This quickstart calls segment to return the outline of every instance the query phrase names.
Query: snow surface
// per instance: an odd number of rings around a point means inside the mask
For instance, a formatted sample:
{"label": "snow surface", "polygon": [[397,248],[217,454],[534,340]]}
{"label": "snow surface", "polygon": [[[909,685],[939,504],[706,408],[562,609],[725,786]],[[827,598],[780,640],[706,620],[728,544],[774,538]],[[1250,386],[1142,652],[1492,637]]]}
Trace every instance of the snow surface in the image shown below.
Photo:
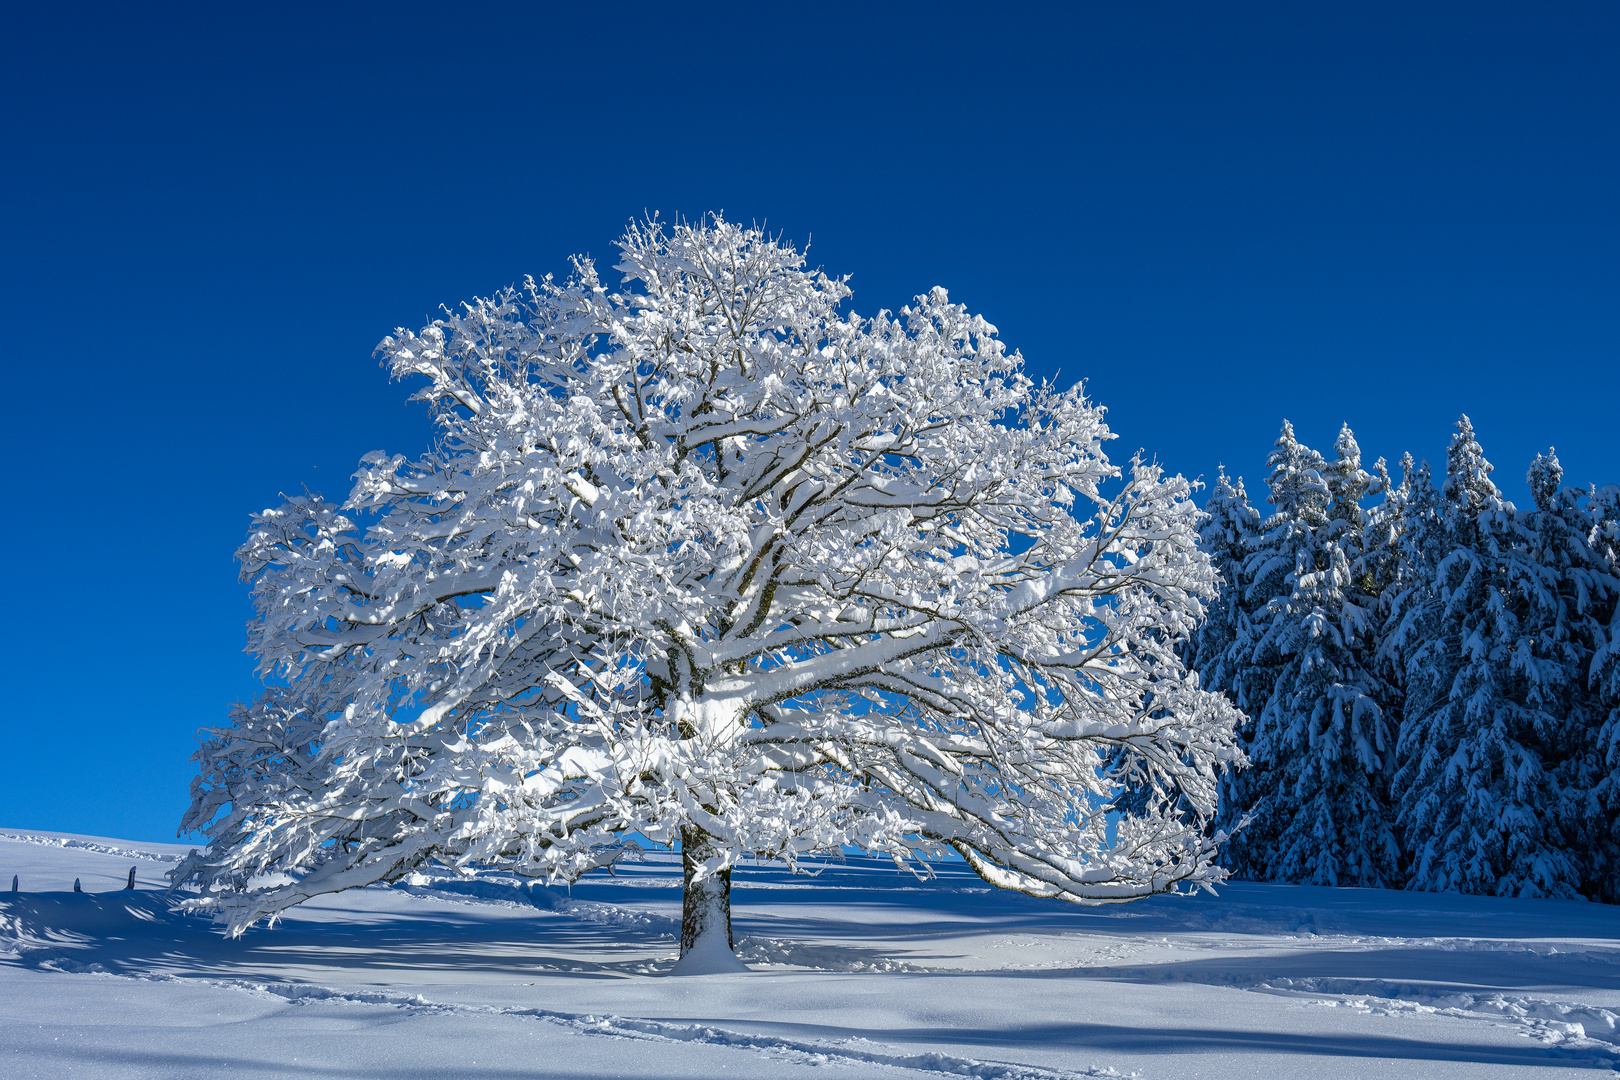
{"label": "snow surface", "polygon": [[[1219,897],[1160,897],[1121,907],[1086,909],[991,890],[956,863],[930,883],[856,857],[809,877],[745,864],[734,873],[735,931],[750,972],[672,978],[681,865],[668,855],[590,875],[569,891],[530,886],[498,873],[471,881],[420,875],[405,883],[330,896],[294,910],[281,926],[228,941],[205,919],[173,913],[163,877],[184,847],[0,829],[0,888],[17,873],[23,892],[0,894],[0,1073],[8,1077],[594,1077],[971,1078],[1024,1080],[1123,1075],[1157,1077],[1590,1077],[1620,1070],[1620,909],[1595,904],[1249,884],[1226,885]],[[131,864],[137,868],[137,891],[120,891]]]}

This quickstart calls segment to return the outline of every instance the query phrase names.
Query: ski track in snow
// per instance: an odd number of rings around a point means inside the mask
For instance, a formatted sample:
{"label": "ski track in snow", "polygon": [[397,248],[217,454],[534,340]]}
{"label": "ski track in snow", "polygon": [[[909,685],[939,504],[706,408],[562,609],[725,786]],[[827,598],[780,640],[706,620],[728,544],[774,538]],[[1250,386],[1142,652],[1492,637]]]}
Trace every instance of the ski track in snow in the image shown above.
{"label": "ski track in snow", "polygon": [[[560,1024],[584,1034],[697,1042],[768,1052],[805,1065],[838,1059],[983,1080],[1063,1080],[1070,1077],[1127,1075],[1110,1070],[1066,1072],[935,1054],[907,1055],[857,1050],[845,1043],[806,1042],[729,1031],[717,1027],[548,1010],[437,1003],[418,995],[333,989],[309,984],[108,972],[101,964],[81,964],[52,947],[51,938],[32,937],[18,918],[0,914],[0,936],[12,954],[41,970],[142,980],[200,982],[230,989],[268,993],[291,1001],[314,1000],[532,1018]],[[1162,982],[1185,981],[1297,999],[1303,1004],[1394,1017],[1427,1014],[1493,1022],[1577,1057],[1606,1062],[1620,1073],[1620,1014],[1598,1006],[1498,993],[1437,992],[1434,987],[1378,979],[1312,978],[1178,977],[1165,971]],[[475,878],[442,877],[391,887],[418,898],[450,903],[544,910],[599,925],[646,931],[673,942],[680,920],[653,912],[560,896],[538,884],[494,876]],[[839,947],[748,935],[737,938],[736,952],[744,961],[833,973],[885,972],[936,973],[952,970],[863,955]],[[1085,968],[1091,976],[1130,975],[1142,970],[1094,962],[1127,960],[1148,948],[1220,949],[1220,943],[1187,941],[1155,935],[1112,939],[1086,963],[1061,960],[974,970],[976,974]],[[1508,952],[1578,961],[1592,959],[1584,953],[1487,940],[1347,937],[1326,943],[1365,948],[1394,944],[1450,951]],[[1035,943],[1028,936],[995,941],[990,947],[1020,947]],[[119,855],[126,853],[97,844],[64,845]],[[644,974],[659,973],[667,964],[644,964]],[[132,914],[149,921],[157,917],[131,907]],[[1596,949],[1601,959],[1620,950]]]}
{"label": "ski track in snow", "polygon": [[1524,1027],[1543,1042],[1554,1043],[1584,1039],[1620,1058],[1620,1043],[1611,1040],[1620,1026],[1620,1015],[1600,1007],[1497,993],[1477,995],[1464,992],[1435,992],[1432,988],[1372,979],[1313,978],[1297,980],[1276,978],[1252,988],[1264,992],[1306,996],[1330,1007],[1347,1006],[1376,1014],[1397,1015],[1407,1012],[1430,1012],[1444,1015],[1500,1017]]}
{"label": "ski track in snow", "polygon": [[937,1053],[903,1054],[863,1037],[837,1041],[799,1040],[735,1031],[700,1023],[688,1024],[585,1013],[580,1014],[533,1008],[512,1008],[431,1001],[419,994],[342,990],[307,984],[229,979],[190,978],[163,974],[124,975],[73,967],[72,962],[46,961],[41,968],[143,982],[166,982],[209,985],[223,989],[271,996],[296,1004],[316,1002],[389,1007],[403,1010],[527,1019],[559,1025],[581,1035],[663,1042],[694,1043],[762,1053],[783,1062],[803,1065],[854,1064],[876,1065],[903,1071],[984,1080],[1079,1080],[1083,1078],[1140,1076],[1111,1069],[1055,1070],[1017,1063],[980,1060]]}
{"label": "ski track in snow", "polygon": [[[1112,930],[1058,928],[1061,924],[977,938],[975,957],[989,966],[953,962],[951,953],[933,953],[923,965],[883,955],[883,950],[740,933],[736,952],[750,964],[821,973],[903,973],[916,976],[1072,976],[1132,983],[1192,983],[1280,999],[1287,1010],[1332,1010],[1404,1023],[1438,1016],[1513,1032],[1545,1047],[1551,1059],[1579,1068],[1620,1071],[1620,1005],[1580,1001],[1579,986],[1613,986],[1609,970],[1620,966],[1620,948],[1602,924],[1543,927],[1531,920],[1524,930],[1568,932],[1568,938],[1510,937],[1487,925],[1484,937],[1353,933],[1355,911],[1296,908],[1279,903],[1218,909],[1162,908],[1113,915]],[[150,888],[131,893],[97,893],[102,922],[58,926],[49,914],[66,901],[45,893],[21,907],[0,896],[0,949],[31,969],[122,980],[181,983],[270,996],[295,1004],[321,1002],[432,1013],[477,1015],[557,1025],[581,1035],[729,1048],[793,1065],[855,1065],[918,1074],[1004,1080],[1073,1080],[1080,1077],[1141,1075],[1094,1067],[1063,1070],[979,1056],[919,1052],[868,1037],[797,1038],[735,1030],[701,1019],[645,1019],[606,1011],[580,1012],[428,999],[419,993],[334,987],[288,980],[121,970],[75,959],[103,933],[121,933],[107,919],[153,923],[196,919],[175,913],[169,896]],[[435,871],[381,890],[441,904],[542,912],[629,934],[643,946],[673,944],[680,923],[663,911],[575,897],[569,892],[501,873],[465,876]],[[1466,986],[1445,969],[1406,978],[1330,976],[1278,975],[1302,949],[1352,957],[1394,950],[1501,958],[1502,964],[1541,965],[1548,983],[1574,992],[1556,998],[1518,992],[1519,983],[1490,977]],[[0,832],[0,840],[92,855],[170,864],[178,857],[93,839]],[[678,898],[678,877],[651,874],[596,881],[608,896],[641,898],[667,910]],[[879,895],[916,889],[853,876],[836,887]],[[620,969],[655,976],[666,972],[671,959],[650,959]],[[748,888],[790,895],[797,882],[750,882]],[[1399,928],[1400,920],[1373,921],[1363,929]],[[945,884],[934,895],[967,891]]]}
{"label": "ski track in snow", "polygon": [[[1575,1051],[1578,1055],[1610,1060],[1620,1072],[1620,1014],[1601,1007],[1502,994],[1436,993],[1433,988],[1378,979],[1272,978],[1245,983],[1240,975],[1226,980],[1192,980],[1244,990],[1299,998],[1319,1007],[1347,1007],[1373,1015],[1433,1014],[1502,1023],[1545,1044]],[[601,925],[654,930],[673,939],[679,928],[678,919],[603,903],[568,899],[548,905],[536,898],[541,891],[535,886],[442,880],[408,890],[415,895],[437,898],[449,893],[472,903],[531,904]],[[901,961],[854,956],[850,950],[750,935],[738,938],[735,951],[748,963],[785,965],[827,972],[927,972],[940,970]],[[1310,925],[1309,936],[1353,948],[1400,946],[1455,951],[1485,951],[1581,961],[1620,955],[1620,949],[1561,951],[1554,946],[1472,939],[1407,939],[1345,936],[1316,932],[1311,912],[1289,926],[1265,923],[1263,929],[1296,933]],[[1093,960],[1122,961],[1152,945],[1220,949],[1217,943],[1171,941],[1166,937],[1112,938]],[[953,1067],[933,1072],[1021,1080],[1025,1077],[1119,1075],[1113,1072],[1062,1074],[1041,1072],[965,1071]],[[1008,965],[985,972],[1054,969],[1076,966],[1072,960]],[[1252,933],[1263,921],[1250,918],[1213,919],[1209,929],[1231,932],[1234,921]],[[992,947],[1020,947],[1030,943],[1027,937],[998,940]],[[667,886],[663,879],[636,879],[640,887]],[[1095,963],[1079,965],[1105,975],[1111,968]],[[596,1017],[569,1017],[568,1023],[597,1023]],[[612,1025],[647,1023],[608,1018]],[[549,1018],[566,1016],[533,1011]]]}
{"label": "ski track in snow", "polygon": [[[977,1060],[935,1053],[906,1055],[876,1050],[881,1045],[860,1038],[836,1042],[804,1041],[733,1031],[705,1024],[684,1024],[607,1015],[576,1014],[551,1010],[434,1003],[418,995],[391,995],[384,993],[359,993],[295,984],[259,984],[237,981],[217,981],[217,985],[266,993],[291,1000],[353,1001],[358,1004],[526,1018],[558,1024],[584,1035],[706,1044],[762,1052],[799,1064],[825,1064],[839,1061],[886,1066],[900,1070],[995,1080],[1075,1080],[1082,1077],[1118,1077],[1127,1075],[1114,1070],[1058,1071],[1020,1064]],[[860,1049],[852,1043],[868,1043],[875,1049]]]}

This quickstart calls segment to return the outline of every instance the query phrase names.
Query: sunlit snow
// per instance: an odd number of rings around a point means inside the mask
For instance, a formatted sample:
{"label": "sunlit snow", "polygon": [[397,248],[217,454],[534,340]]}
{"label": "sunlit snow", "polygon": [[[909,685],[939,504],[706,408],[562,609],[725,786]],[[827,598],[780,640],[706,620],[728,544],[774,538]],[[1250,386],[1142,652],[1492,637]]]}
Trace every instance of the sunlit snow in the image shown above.
{"label": "sunlit snow", "polygon": [[[734,878],[738,953],[751,972],[672,977],[680,899],[680,866],[666,854],[587,876],[568,893],[497,874],[467,880],[421,873],[399,884],[327,896],[292,911],[281,925],[228,941],[207,919],[173,913],[163,877],[183,847],[6,830],[0,833],[0,886],[17,874],[20,892],[0,894],[0,1072],[9,1077],[649,1077],[985,1078],[1035,1080],[1088,1076],[1197,1077],[1593,1077],[1620,1068],[1620,909],[1596,904],[1232,883],[1217,896],[1157,897],[1122,907],[1081,908],[994,891],[954,863],[929,883],[856,857],[809,877],[744,864]],[[137,890],[123,891],[130,865],[137,867]]]}

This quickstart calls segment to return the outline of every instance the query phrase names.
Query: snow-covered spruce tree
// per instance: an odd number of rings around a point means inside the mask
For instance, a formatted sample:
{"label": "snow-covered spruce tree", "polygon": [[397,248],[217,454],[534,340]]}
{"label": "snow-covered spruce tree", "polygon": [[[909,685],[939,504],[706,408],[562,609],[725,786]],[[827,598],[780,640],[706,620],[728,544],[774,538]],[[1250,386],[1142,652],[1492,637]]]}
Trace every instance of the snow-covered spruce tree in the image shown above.
{"label": "snow-covered spruce tree", "polygon": [[1528,546],[1522,557],[1508,564],[1509,584],[1523,615],[1511,662],[1515,687],[1523,693],[1525,711],[1538,734],[1543,768],[1552,773],[1562,800],[1562,846],[1579,854],[1582,894],[1613,902],[1620,895],[1613,881],[1620,866],[1620,838],[1615,829],[1614,770],[1600,736],[1607,717],[1604,655],[1620,589],[1613,558],[1603,542],[1604,504],[1596,493],[1563,486],[1563,472],[1552,449],[1533,460],[1526,477],[1535,505],[1525,524]]}
{"label": "snow-covered spruce tree", "polygon": [[[1620,607],[1610,603],[1604,616],[1600,614],[1587,681],[1590,734],[1585,756],[1590,760],[1580,806],[1583,822],[1578,834],[1588,856],[1586,861],[1587,895],[1609,903],[1620,903]],[[1611,484],[1589,490],[1585,499],[1587,528],[1584,548],[1595,570],[1612,578],[1620,578],[1620,485]]]}
{"label": "snow-covered spruce tree", "polygon": [[[1389,606],[1402,581],[1402,546],[1406,525],[1405,505],[1410,497],[1412,477],[1416,469],[1408,453],[1401,458],[1402,480],[1399,484],[1393,482],[1384,459],[1380,457],[1374,465],[1374,477],[1368,494],[1379,494],[1380,500],[1365,515],[1360,542],[1361,554],[1353,568],[1358,588],[1364,595],[1378,598],[1376,609],[1381,624],[1379,641],[1382,642],[1382,621],[1386,619]],[[1397,689],[1392,700],[1399,700]]]}
{"label": "snow-covered spruce tree", "polygon": [[[1202,688],[1223,693],[1234,702],[1243,696],[1242,681],[1249,669],[1246,663],[1256,632],[1245,594],[1245,563],[1259,534],[1261,516],[1249,503],[1242,478],[1230,479],[1222,467],[1219,472],[1211,495],[1205,505],[1205,520],[1199,534],[1201,548],[1210,556],[1219,584],[1219,597],[1209,606],[1207,616],[1180,649],[1187,667],[1198,672]],[[1218,814],[1209,831],[1229,835],[1243,816],[1226,819]],[[1139,801],[1152,800],[1152,791],[1131,792],[1117,805],[1127,812]],[[1229,769],[1221,774],[1222,791],[1233,783],[1239,770]],[[1237,731],[1240,747],[1252,730],[1245,724]],[[1224,794],[1218,803],[1231,806],[1232,799]]]}
{"label": "snow-covered spruce tree", "polygon": [[[1251,611],[1245,601],[1245,563],[1260,532],[1261,516],[1249,502],[1241,476],[1234,481],[1221,469],[1204,508],[1207,518],[1199,533],[1201,546],[1210,557],[1220,585],[1219,598],[1210,606],[1205,620],[1189,638],[1184,653],[1188,666],[1199,672],[1201,683],[1206,689],[1224,692],[1235,701],[1241,694],[1240,684],[1248,651],[1253,645]],[[1223,775],[1223,784],[1230,782],[1237,772],[1231,769]]]}
{"label": "snow-covered spruce tree", "polygon": [[[177,870],[237,931],[315,895],[396,879],[422,865],[489,866],[565,882],[606,861],[629,833],[681,846],[687,875],[681,949],[687,967],[730,961],[729,869],[743,856],[786,860],[854,845],[905,861],[957,852],[991,885],[1081,903],[1113,903],[1220,879],[1206,825],[1239,714],[1219,695],[1201,690],[1176,653],[1215,591],[1188,483],[1138,459],[1124,472],[1105,458],[1103,412],[1080,393],[1033,384],[986,323],[934,290],[895,316],[842,313],[847,284],[810,270],[792,248],[714,217],[694,226],[633,225],[621,241],[617,291],[584,259],[566,284],[547,280],[469,304],[418,332],[398,331],[379,346],[395,376],[423,378],[439,439],[420,459],[370,454],[345,505],[300,496],[260,515],[239,556],[258,605],[251,645],[277,685],[206,738],[184,828],[206,828],[212,843]],[[1154,796],[1124,818],[1109,812],[1126,785]]]}
{"label": "snow-covered spruce tree", "polygon": [[1289,811],[1281,798],[1283,757],[1279,731],[1263,711],[1272,699],[1284,662],[1272,609],[1273,602],[1292,594],[1294,575],[1312,548],[1314,530],[1325,524],[1329,494],[1321,473],[1326,466],[1319,453],[1299,442],[1291,424],[1286,419],[1268,459],[1268,499],[1276,511],[1263,521],[1259,534],[1248,538],[1249,553],[1238,576],[1243,583],[1242,607],[1246,615],[1229,647],[1220,686],[1251,720],[1242,733],[1249,769],[1224,777],[1218,827],[1231,832],[1241,822],[1222,852],[1222,862],[1238,877],[1253,880],[1272,880],[1278,834],[1285,826]]}
{"label": "snow-covered spruce tree", "polygon": [[[1439,606],[1435,598],[1435,582],[1439,564],[1449,552],[1442,501],[1426,459],[1415,465],[1409,453],[1401,459],[1402,481],[1396,490],[1373,513],[1379,541],[1393,544],[1394,562],[1382,568],[1389,577],[1380,593],[1383,630],[1377,658],[1379,672],[1399,703],[1395,724],[1397,733],[1405,729],[1405,716],[1426,713],[1449,694],[1449,684],[1443,684],[1441,668],[1435,661]],[[1399,735],[1397,739],[1397,776],[1404,767]],[[1410,852],[1411,842],[1403,839],[1403,850]]]}
{"label": "snow-covered spruce tree", "polygon": [[1465,415],[1449,448],[1444,495],[1444,527],[1449,549],[1437,566],[1427,612],[1414,608],[1406,617],[1427,633],[1405,637],[1408,703],[1398,749],[1401,765],[1396,777],[1400,822],[1413,862],[1408,887],[1419,890],[1558,897],[1577,896],[1581,870],[1561,841],[1559,785],[1543,760],[1555,736],[1549,715],[1530,699],[1526,660],[1519,647],[1528,616],[1522,593],[1528,546],[1520,517],[1488,477],[1492,470]]}
{"label": "snow-covered spruce tree", "polygon": [[[1205,509],[1206,519],[1199,540],[1215,567],[1220,583],[1219,595],[1202,624],[1189,639],[1184,654],[1189,667],[1198,672],[1203,688],[1224,694],[1241,708],[1251,700],[1256,713],[1269,695],[1269,674],[1252,663],[1253,650],[1265,623],[1256,620],[1256,603],[1250,593],[1249,559],[1261,537],[1261,515],[1250,503],[1241,477],[1234,484],[1221,469]],[[1256,730],[1251,722],[1239,727],[1238,740],[1251,764],[1251,770],[1227,770],[1221,775],[1219,809],[1212,828],[1230,836],[1254,824],[1249,812],[1257,785],[1252,771],[1253,755],[1246,753]],[[1235,854],[1231,839],[1222,851],[1222,863],[1232,867]],[[1256,682],[1264,688],[1259,692],[1251,692]]]}
{"label": "snow-covered spruce tree", "polygon": [[1386,793],[1394,740],[1378,699],[1386,696],[1372,672],[1376,598],[1363,591],[1362,544],[1368,518],[1360,503],[1373,486],[1348,425],[1339,434],[1336,459],[1329,464],[1296,440],[1287,424],[1271,457],[1270,487],[1277,512],[1248,562],[1256,599],[1267,598],[1250,619],[1260,630],[1247,660],[1253,685],[1269,685],[1265,700],[1244,702],[1256,715],[1253,740],[1246,746],[1254,769],[1227,781],[1222,821],[1253,815],[1251,825],[1233,838],[1231,866],[1248,878],[1335,885],[1386,886],[1398,880],[1399,850]]}
{"label": "snow-covered spruce tree", "polygon": [[1336,457],[1323,472],[1329,492],[1328,523],[1316,531],[1311,563],[1295,575],[1292,595],[1274,601],[1271,608],[1287,659],[1267,706],[1283,735],[1285,799],[1293,813],[1279,837],[1274,876],[1282,881],[1341,886],[1386,887],[1400,882],[1400,848],[1387,792],[1396,740],[1381,703],[1391,695],[1374,674],[1378,597],[1366,590],[1370,577],[1362,570],[1367,513],[1360,504],[1373,485],[1360,464],[1360,449],[1346,424],[1335,443]]}

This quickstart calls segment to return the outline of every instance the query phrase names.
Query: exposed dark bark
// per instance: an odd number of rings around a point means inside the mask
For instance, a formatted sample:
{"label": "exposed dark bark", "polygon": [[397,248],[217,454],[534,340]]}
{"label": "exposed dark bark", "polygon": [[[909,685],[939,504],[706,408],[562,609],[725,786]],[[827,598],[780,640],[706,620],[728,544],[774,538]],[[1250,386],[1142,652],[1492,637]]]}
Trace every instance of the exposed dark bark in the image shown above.
{"label": "exposed dark bark", "polygon": [[684,878],[683,911],[680,946],[683,958],[700,938],[717,929],[715,923],[722,922],[728,948],[734,949],[730,907],[731,873],[729,868],[696,881],[696,874],[706,859],[718,852],[713,838],[696,826],[682,826],[681,833]]}

